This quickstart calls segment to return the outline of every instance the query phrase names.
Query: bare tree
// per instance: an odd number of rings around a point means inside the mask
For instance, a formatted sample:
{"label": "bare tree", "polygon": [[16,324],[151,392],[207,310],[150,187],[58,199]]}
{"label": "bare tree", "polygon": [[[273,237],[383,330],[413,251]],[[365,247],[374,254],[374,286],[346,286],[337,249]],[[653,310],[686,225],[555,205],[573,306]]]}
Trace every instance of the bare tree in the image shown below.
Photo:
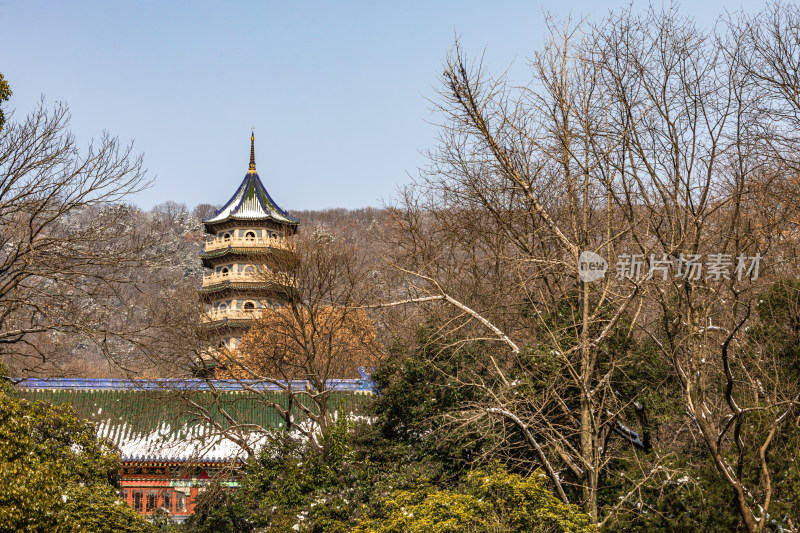
{"label": "bare tree", "polygon": [[[579,484],[587,510],[597,520],[597,493],[600,474],[615,452],[609,441],[616,429],[620,411],[636,398],[619,400],[613,389],[613,376],[623,354],[610,353],[607,346],[639,289],[621,286],[609,278],[591,286],[578,277],[580,252],[610,250],[620,237],[619,217],[608,208],[610,160],[593,142],[604,138],[605,150],[613,149],[615,141],[601,127],[596,91],[598,72],[591,62],[575,57],[574,33],[569,29],[557,35],[532,62],[537,91],[528,88],[517,93],[502,79],[491,78],[480,63],[470,64],[457,45],[445,65],[439,109],[444,119],[439,150],[431,154],[433,165],[416,190],[406,191],[403,230],[396,247],[405,252],[393,260],[413,277],[411,301],[448,301],[458,314],[446,318],[447,334],[472,332],[472,340],[485,338],[476,325],[504,344],[508,352],[491,356],[485,363],[503,386],[486,391],[489,402],[472,406],[460,416],[490,423],[497,416],[515,426],[548,474],[562,500],[569,501],[563,482]],[[533,397],[520,394],[516,378],[530,371],[537,361],[558,363],[565,371]],[[479,380],[465,380],[464,386],[484,387]],[[571,472],[567,478],[556,472],[563,465]]]}
{"label": "bare tree", "polygon": [[60,103],[50,110],[41,104],[21,122],[9,122],[0,136],[0,338],[5,360],[15,372],[26,374],[43,369],[54,371],[58,358],[65,337],[76,336],[94,345],[109,359],[140,343],[144,328],[139,320],[131,320],[143,310],[128,305],[147,283],[140,271],[167,259],[154,251],[161,236],[151,223],[144,223],[137,210],[123,203],[132,194],[147,186],[149,182],[143,169],[141,156],[134,156],[132,146],[121,147],[116,139],[105,134],[82,154],[69,130],[68,108]]}
{"label": "bare tree", "polygon": [[[642,257],[673,260],[682,275],[648,284],[639,324],[676,371],[687,411],[722,479],[730,485],[736,505],[748,531],[761,531],[773,521],[770,512],[773,473],[767,455],[775,435],[787,427],[800,399],[798,385],[766,367],[760,356],[752,357],[752,340],[746,334],[761,294],[770,284],[794,273],[796,247],[786,233],[792,220],[775,191],[795,173],[798,142],[794,120],[785,105],[764,105],[775,97],[765,78],[748,72],[752,56],[743,46],[743,36],[754,26],[729,26],[729,31],[717,35],[701,33],[691,22],[673,14],[649,13],[646,17],[614,17],[601,33],[604,46],[597,47],[611,106],[616,112],[609,120],[624,137],[615,166],[614,202],[631,227],[631,248]],[[765,411],[775,415],[763,432],[747,431]],[[753,478],[746,465],[752,458],[761,473]],[[794,529],[792,518],[783,515],[784,527]],[[768,392],[760,382],[775,387]],[[638,210],[647,216],[633,218]]]}
{"label": "bare tree", "polygon": [[[469,62],[457,43],[444,68],[437,107],[442,119],[439,147],[431,153],[432,167],[403,194],[392,264],[405,276],[407,295],[386,305],[419,303],[440,327],[442,341],[492,339],[504,348],[489,352],[479,372],[448,377],[464,386],[481,389],[484,399],[447,416],[502,431],[514,426],[538,464],[547,472],[561,499],[569,502],[573,482],[580,490],[580,500],[599,525],[608,523],[636,492],[637,484],[610,507],[599,509],[597,494],[614,458],[652,447],[640,396],[650,384],[628,380],[645,350],[655,350],[674,371],[688,417],[683,428],[701,437],[750,532],[767,527],[773,480],[768,454],[775,435],[786,435],[797,405],[797,385],[752,355],[752,340],[744,334],[766,279],[792,273],[788,265],[796,257],[793,239],[786,231],[788,209],[771,194],[777,185],[790,182],[798,140],[787,105],[766,107],[761,85],[768,77],[748,74],[753,65],[743,60],[742,28],[731,26],[717,33],[703,32],[674,11],[650,11],[639,17],[625,11],[594,27],[554,26],[546,45],[531,58],[532,81],[521,88],[489,75],[480,61]],[[613,268],[604,278],[581,277],[581,268],[603,260],[582,252],[601,254]],[[639,455],[642,482],[664,467],[651,456]],[[775,414],[764,434],[743,430],[766,412]],[[753,267],[762,256],[784,256],[756,276]],[[762,475],[747,472],[748,458],[754,458]]]}

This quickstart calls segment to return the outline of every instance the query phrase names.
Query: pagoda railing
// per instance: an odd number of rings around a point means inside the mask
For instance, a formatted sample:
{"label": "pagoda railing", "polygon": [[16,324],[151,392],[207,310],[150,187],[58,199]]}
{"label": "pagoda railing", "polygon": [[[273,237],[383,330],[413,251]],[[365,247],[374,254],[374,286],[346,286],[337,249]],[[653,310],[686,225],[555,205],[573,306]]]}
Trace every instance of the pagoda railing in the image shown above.
{"label": "pagoda railing", "polygon": [[256,238],[233,237],[229,238],[214,238],[205,240],[205,252],[209,252],[230,247],[249,248],[280,249],[285,250],[294,251],[294,244],[288,240],[283,238]]}
{"label": "pagoda railing", "polygon": [[210,321],[235,320],[253,320],[258,319],[261,315],[262,309],[243,310],[239,309],[227,309],[225,310],[216,310],[208,311],[203,317],[205,321]]}
{"label": "pagoda railing", "polygon": [[287,286],[292,285],[292,281],[288,275],[282,273],[272,272],[231,272],[221,273],[215,272],[204,275],[202,284],[204,287],[211,286],[226,282],[265,283],[271,282]]}

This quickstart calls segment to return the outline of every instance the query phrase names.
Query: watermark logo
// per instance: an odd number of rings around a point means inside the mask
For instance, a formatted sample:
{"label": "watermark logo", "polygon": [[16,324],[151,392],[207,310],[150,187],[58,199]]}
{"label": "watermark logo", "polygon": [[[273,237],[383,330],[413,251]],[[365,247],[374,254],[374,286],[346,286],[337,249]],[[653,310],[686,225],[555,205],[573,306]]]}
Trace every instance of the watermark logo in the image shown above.
{"label": "watermark logo", "polygon": [[[759,253],[753,256],[718,253],[708,254],[686,254],[680,253],[675,256],[651,254],[648,259],[644,254],[619,254],[614,271],[618,280],[626,279],[635,281],[648,280],[659,278],[664,281],[673,278],[692,281],[701,280],[723,281],[732,279],[756,281],[759,276],[762,257]],[[583,251],[579,258],[579,276],[582,282],[592,282],[603,278],[608,270],[608,262],[601,256],[591,251]]]}
{"label": "watermark logo", "polygon": [[737,255],[720,253],[706,254],[686,254],[680,253],[675,257],[671,257],[666,254],[657,255],[651,254],[648,262],[643,254],[619,254],[616,265],[616,278],[633,280],[638,281],[643,279],[648,280],[660,276],[665,282],[674,270],[673,277],[691,281],[703,279],[717,281],[728,280],[735,276],[738,281],[748,280],[753,281],[758,279],[762,256],[758,252],[755,256]]}
{"label": "watermark logo", "polygon": [[578,269],[581,281],[586,282],[592,282],[603,278],[608,270],[608,263],[602,256],[590,251],[585,251],[580,254]]}

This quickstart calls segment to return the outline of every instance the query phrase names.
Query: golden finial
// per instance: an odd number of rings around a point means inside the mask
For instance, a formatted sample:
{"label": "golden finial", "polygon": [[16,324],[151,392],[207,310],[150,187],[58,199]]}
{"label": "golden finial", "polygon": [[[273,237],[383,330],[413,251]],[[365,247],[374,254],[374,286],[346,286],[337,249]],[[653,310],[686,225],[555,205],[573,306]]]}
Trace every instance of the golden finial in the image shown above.
{"label": "golden finial", "polygon": [[250,129],[252,130],[251,137],[251,148],[250,159],[249,170],[251,171],[255,171],[256,169],[255,165],[254,146],[254,127]]}

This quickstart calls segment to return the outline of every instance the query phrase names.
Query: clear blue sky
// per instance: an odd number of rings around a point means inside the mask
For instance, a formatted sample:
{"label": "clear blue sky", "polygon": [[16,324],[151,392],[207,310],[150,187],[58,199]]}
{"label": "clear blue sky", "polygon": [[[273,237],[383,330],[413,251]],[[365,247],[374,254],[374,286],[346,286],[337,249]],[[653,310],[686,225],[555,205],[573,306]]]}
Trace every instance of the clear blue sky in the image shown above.
{"label": "clear blue sky", "polygon": [[[167,200],[193,205],[225,202],[248,169],[250,126],[256,127],[256,160],[260,176],[278,203],[288,209],[379,206],[425,162],[420,152],[432,145],[435,134],[428,98],[433,96],[439,69],[456,32],[470,54],[485,51],[489,68],[499,72],[513,62],[512,78],[524,80],[526,57],[542,43],[543,11],[563,16],[598,18],[628,1],[475,2],[471,1],[412,2],[236,2],[0,1],[0,69],[15,92],[8,106],[19,119],[34,106],[42,94],[50,104],[57,100],[70,104],[73,130],[84,144],[106,130],[126,142],[133,140],[155,180],[154,186],[131,200],[145,209]],[[680,11],[709,26],[725,8],[758,10],[764,3],[705,1],[686,3]]]}

